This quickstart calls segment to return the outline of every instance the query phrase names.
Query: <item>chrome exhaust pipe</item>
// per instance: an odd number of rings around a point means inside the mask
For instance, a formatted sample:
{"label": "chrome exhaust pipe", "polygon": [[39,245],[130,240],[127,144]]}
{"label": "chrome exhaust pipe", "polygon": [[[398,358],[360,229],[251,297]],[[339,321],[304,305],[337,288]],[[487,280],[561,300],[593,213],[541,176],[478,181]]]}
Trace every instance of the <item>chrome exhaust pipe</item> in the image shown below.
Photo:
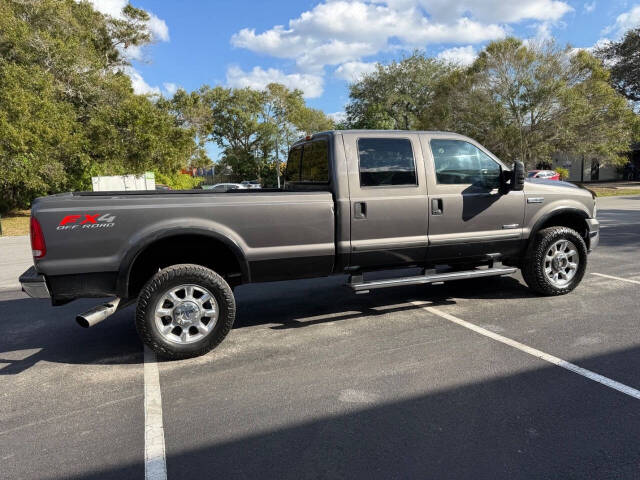
{"label": "chrome exhaust pipe", "polygon": [[83,313],[76,316],[76,320],[79,325],[84,328],[89,328],[103,321],[117,311],[121,301],[120,297],[115,299],[107,303],[99,305]]}

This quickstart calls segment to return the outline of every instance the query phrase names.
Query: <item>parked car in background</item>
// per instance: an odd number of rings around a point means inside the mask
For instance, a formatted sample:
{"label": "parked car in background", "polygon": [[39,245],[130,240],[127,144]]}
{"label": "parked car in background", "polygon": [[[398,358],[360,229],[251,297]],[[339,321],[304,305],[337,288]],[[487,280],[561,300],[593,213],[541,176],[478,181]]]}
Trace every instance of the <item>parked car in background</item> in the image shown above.
{"label": "parked car in background", "polygon": [[527,178],[536,178],[550,180],[560,180],[560,175],[558,172],[551,170],[532,170],[528,171]]}
{"label": "parked car in background", "polygon": [[172,188],[166,185],[157,183],[155,185],[155,190],[172,190]]}
{"label": "parked car in background", "polygon": [[232,190],[245,189],[249,188],[244,185],[236,183],[220,183],[212,186],[203,186],[203,189],[210,190],[217,192],[224,192]]}
{"label": "parked car in background", "polygon": [[262,188],[262,185],[256,180],[252,181],[242,181],[241,184],[250,189],[258,189]]}

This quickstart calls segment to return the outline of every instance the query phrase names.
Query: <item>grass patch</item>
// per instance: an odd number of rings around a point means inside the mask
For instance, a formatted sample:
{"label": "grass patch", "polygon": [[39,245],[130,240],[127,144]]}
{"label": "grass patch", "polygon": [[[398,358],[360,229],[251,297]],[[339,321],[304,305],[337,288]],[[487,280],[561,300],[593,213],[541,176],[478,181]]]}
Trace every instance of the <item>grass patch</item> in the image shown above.
{"label": "grass patch", "polygon": [[640,189],[628,188],[617,188],[587,187],[591,190],[595,192],[598,197],[616,196],[635,195],[640,195]]}
{"label": "grass patch", "polygon": [[2,227],[2,236],[10,236],[27,235],[29,234],[30,212],[29,210],[18,210],[10,212],[5,216],[3,216],[0,220]]}

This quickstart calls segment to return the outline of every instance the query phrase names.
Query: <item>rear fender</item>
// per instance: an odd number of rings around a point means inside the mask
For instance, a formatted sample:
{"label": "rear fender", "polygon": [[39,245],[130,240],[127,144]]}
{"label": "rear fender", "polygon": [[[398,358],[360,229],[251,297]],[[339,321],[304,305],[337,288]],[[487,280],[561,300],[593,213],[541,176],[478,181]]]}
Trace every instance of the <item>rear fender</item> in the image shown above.
{"label": "rear fender", "polygon": [[160,240],[182,235],[198,235],[219,241],[229,248],[233,253],[241,268],[242,282],[247,283],[251,282],[251,277],[248,263],[244,251],[241,247],[239,242],[228,235],[210,227],[204,226],[188,226],[180,225],[168,226],[164,225],[156,229],[142,233],[128,243],[134,245],[126,252],[121,261],[118,273],[117,282],[117,290],[120,296],[126,297],[129,290],[129,282],[131,271],[136,259],[147,247]]}

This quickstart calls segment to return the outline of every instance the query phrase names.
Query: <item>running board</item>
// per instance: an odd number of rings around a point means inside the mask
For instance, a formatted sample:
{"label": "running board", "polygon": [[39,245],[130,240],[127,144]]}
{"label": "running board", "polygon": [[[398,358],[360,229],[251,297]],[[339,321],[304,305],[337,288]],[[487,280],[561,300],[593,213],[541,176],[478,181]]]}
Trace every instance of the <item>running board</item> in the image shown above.
{"label": "running board", "polygon": [[364,281],[361,276],[353,276],[348,285],[353,290],[357,293],[365,293],[370,290],[384,288],[408,285],[427,284],[449,281],[486,277],[508,275],[516,272],[516,268],[502,267],[495,267],[491,268],[445,273],[439,273],[381,280]]}

